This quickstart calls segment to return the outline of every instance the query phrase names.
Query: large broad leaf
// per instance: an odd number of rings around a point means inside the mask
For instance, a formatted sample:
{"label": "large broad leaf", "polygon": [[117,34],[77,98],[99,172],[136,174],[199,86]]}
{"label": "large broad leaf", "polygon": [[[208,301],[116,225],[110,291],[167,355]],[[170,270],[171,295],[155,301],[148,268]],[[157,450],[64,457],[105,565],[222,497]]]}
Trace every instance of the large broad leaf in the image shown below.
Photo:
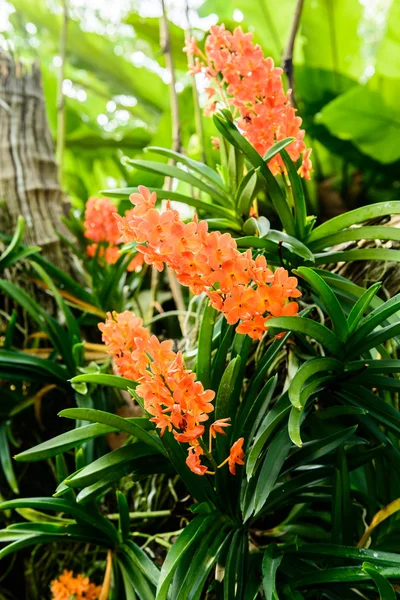
{"label": "large broad leaf", "polygon": [[[114,52],[114,42],[110,40],[104,35],[83,31],[77,21],[70,18],[68,25],[68,35],[70,42],[68,46],[68,56],[74,60],[75,65],[95,73],[102,80],[112,84],[114,93],[133,95],[139,100],[157,111],[165,108],[167,101],[166,87],[159,76],[144,67],[137,67]],[[54,40],[59,41],[61,32],[61,15],[52,13],[43,0],[38,0],[34,4],[28,0],[14,0],[14,6],[21,17],[27,22],[33,23],[40,29],[47,30]]]}
{"label": "large broad leaf", "polygon": [[400,126],[400,111],[386,105],[381,95],[377,92],[369,90],[365,85],[359,85],[346,92],[325,106],[320,113],[319,122],[325,125],[331,133],[344,140],[351,140],[361,151],[385,164],[392,163],[400,158],[400,149],[398,143],[398,134]]}

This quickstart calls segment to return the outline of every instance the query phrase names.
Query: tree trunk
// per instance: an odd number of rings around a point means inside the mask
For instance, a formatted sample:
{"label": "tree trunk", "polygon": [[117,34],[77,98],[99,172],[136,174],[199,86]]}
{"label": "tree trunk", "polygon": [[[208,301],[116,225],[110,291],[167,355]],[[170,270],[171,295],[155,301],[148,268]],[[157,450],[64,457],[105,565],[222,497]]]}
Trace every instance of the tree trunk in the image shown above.
{"label": "tree trunk", "polygon": [[24,242],[28,245],[39,245],[42,249],[42,255],[64,270],[70,270],[63,254],[60,241],[55,231],[64,229],[60,221],[63,211],[63,195],[59,184],[53,142],[47,121],[40,69],[36,62],[29,70],[13,58],[0,52],[0,231],[9,234],[13,233],[19,215],[23,216],[26,222]]}

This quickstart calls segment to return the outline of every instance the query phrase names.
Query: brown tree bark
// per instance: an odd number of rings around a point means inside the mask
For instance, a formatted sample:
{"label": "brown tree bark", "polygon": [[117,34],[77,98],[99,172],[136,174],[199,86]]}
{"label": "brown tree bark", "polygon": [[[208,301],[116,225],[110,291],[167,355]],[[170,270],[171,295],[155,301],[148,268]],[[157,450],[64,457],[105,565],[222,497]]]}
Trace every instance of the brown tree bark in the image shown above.
{"label": "brown tree bark", "polygon": [[40,68],[36,62],[29,70],[11,56],[0,52],[0,231],[9,234],[13,233],[19,215],[23,216],[26,222],[24,242],[29,245],[39,245],[42,249],[42,255],[64,270],[69,270],[67,262],[63,254],[60,242],[55,230],[65,232],[60,219],[63,213],[63,195],[59,183],[53,142],[46,115]]}

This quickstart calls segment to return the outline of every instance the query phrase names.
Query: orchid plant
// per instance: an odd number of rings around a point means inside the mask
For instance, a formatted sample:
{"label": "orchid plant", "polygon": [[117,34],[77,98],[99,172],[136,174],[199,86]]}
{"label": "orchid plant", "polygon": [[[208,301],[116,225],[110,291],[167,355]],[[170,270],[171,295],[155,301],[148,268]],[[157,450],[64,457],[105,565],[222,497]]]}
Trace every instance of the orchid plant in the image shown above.
{"label": "orchid plant", "polygon": [[[300,121],[282,84],[281,73],[240,28],[231,33],[221,26],[212,28],[203,53],[191,39],[185,49],[196,58],[192,72],[205,74],[210,81],[208,106],[219,134],[220,164],[218,170],[166,149],[149,149],[181,163],[181,167],[148,161],[131,161],[137,168],[172,177],[195,188],[192,197],[175,190],[138,188],[107,192],[111,197],[130,198],[134,208],[110,222],[111,207],[104,201],[91,201],[86,213],[86,232],[93,242],[123,243],[156,271],[171,271],[191,297],[204,300],[196,349],[177,349],[172,340],[158,339],[133,311],[109,312],[99,328],[116,372],[85,372],[71,379],[83,395],[104,386],[127,392],[142,409],[142,417],[126,418],[92,407],[66,408],[59,415],[76,421],[76,428],[16,455],[17,461],[57,460],[59,481],[54,498],[21,498],[2,503],[3,510],[24,507],[68,513],[72,518],[51,528],[40,522],[1,531],[2,539],[11,543],[0,551],[0,558],[29,545],[67,539],[91,540],[108,551],[114,574],[104,597],[149,600],[262,600],[364,598],[394,600],[400,573],[400,559],[393,541],[399,533],[395,513],[400,509],[398,379],[399,296],[382,301],[378,284],[366,290],[317,266],[343,260],[399,260],[398,250],[328,250],[341,241],[361,239],[399,239],[398,230],[381,226],[354,227],[376,216],[400,212],[400,201],[354,210],[315,227],[316,218],[308,215],[302,180],[310,177],[312,166]],[[137,481],[153,473],[178,474],[191,499],[185,514],[187,523],[168,551],[161,569],[153,564],[131,530],[128,504],[121,491],[117,491],[119,530],[105,517],[103,500],[126,475]],[[96,438],[117,430],[129,434],[125,445],[69,472],[61,456]],[[185,221],[169,201],[187,203],[201,214]],[[376,486],[370,483],[388,468],[395,475]],[[281,222],[281,230],[271,229],[268,216]],[[160,210],[158,200],[167,200]]]}

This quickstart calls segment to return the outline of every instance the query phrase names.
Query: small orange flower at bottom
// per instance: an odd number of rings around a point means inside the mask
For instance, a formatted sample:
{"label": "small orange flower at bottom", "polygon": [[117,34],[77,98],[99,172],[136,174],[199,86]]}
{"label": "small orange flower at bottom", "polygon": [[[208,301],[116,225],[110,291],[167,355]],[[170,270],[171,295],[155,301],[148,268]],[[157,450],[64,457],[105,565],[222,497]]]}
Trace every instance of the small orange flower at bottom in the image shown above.
{"label": "small orange flower at bottom", "polygon": [[52,600],[69,600],[72,598],[75,600],[98,600],[101,590],[101,586],[97,586],[90,582],[89,578],[79,573],[75,578],[72,571],[64,570],[62,574],[56,579],[52,581],[50,585],[52,596]]}
{"label": "small orange flower at bottom", "polygon": [[225,418],[217,420],[210,426],[210,435],[212,438],[216,438],[216,434],[218,433],[226,436],[226,432],[222,429],[225,427],[229,427],[230,425],[229,420],[230,422],[230,417],[226,418]]}
{"label": "small orange flower at bottom", "polygon": [[230,450],[230,455],[228,460],[229,464],[229,470],[232,475],[236,475],[236,464],[241,465],[245,465],[243,460],[244,456],[244,452],[242,448],[244,441],[243,437],[237,440],[232,446]]}
{"label": "small orange flower at bottom", "polygon": [[198,475],[203,475],[207,472],[207,467],[201,464],[200,456],[204,454],[203,450],[199,445],[194,447],[188,447],[188,458],[186,459],[186,463],[190,470],[194,473]]}

